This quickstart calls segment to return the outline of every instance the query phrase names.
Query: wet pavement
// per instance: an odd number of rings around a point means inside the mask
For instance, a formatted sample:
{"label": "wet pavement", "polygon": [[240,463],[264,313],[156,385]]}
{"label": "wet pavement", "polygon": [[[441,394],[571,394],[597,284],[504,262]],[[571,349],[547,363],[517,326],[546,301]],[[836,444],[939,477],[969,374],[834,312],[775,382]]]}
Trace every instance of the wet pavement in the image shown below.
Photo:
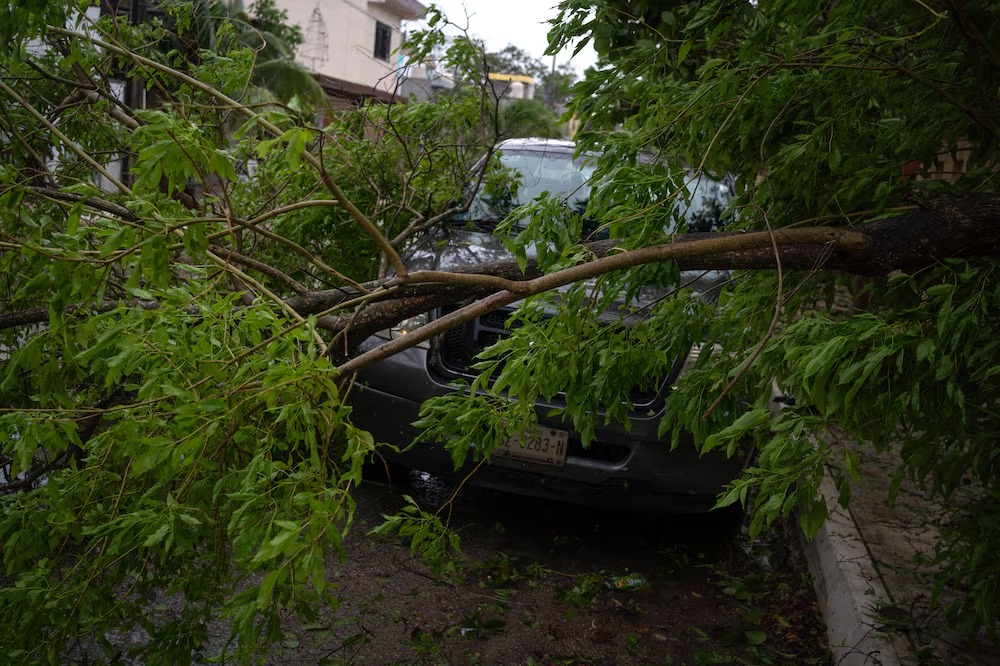
{"label": "wet pavement", "polygon": [[851,666],[906,664],[988,665],[1000,663],[995,641],[984,635],[979,643],[948,627],[941,605],[955,598],[956,590],[941,590],[941,599],[934,601],[939,568],[934,563],[940,527],[958,507],[973,502],[975,495],[971,486],[962,487],[946,501],[909,480],[903,480],[894,506],[888,504],[890,480],[902,462],[896,450],[878,451],[866,443],[858,448],[863,461],[860,481],[852,486],[852,501],[847,511],[838,507],[836,490],[828,480],[824,490],[832,516],[826,528],[827,540],[816,548],[807,547],[824,598],[831,643],[839,662]]}

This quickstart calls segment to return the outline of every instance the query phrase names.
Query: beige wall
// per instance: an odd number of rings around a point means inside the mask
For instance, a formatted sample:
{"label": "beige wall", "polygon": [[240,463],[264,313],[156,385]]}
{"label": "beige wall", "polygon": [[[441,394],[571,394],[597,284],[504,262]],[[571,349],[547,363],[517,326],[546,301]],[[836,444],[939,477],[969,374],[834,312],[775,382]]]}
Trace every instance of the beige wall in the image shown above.
{"label": "beige wall", "polygon": [[904,165],[900,170],[905,177],[928,178],[947,181],[953,183],[957,181],[966,171],[973,152],[973,145],[965,140],[959,140],[953,148],[943,144],[935,160],[932,164],[921,164],[915,160]]}
{"label": "beige wall", "polygon": [[[289,22],[300,26],[308,42],[298,48],[297,58],[303,65],[319,73],[360,84],[375,87],[388,91],[394,90],[397,83],[398,54],[394,52],[399,48],[402,40],[400,16],[392,13],[383,2],[368,2],[364,0],[277,0],[278,7],[287,11]],[[308,57],[310,48],[308,41],[310,20],[317,5],[322,13],[327,33],[327,57],[325,62],[319,62]],[[374,58],[376,20],[392,28],[391,51],[388,62]]]}

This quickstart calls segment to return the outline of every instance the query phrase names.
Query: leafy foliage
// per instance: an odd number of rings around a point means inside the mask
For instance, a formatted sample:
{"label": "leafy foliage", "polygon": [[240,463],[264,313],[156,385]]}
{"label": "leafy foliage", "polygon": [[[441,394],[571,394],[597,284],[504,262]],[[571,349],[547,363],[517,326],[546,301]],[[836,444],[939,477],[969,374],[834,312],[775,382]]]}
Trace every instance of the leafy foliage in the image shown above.
{"label": "leafy foliage", "polygon": [[[172,4],[169,24],[130,25],[107,15],[94,22],[71,11],[72,3],[51,3],[36,13],[18,13],[17,49],[0,61],[6,87],[0,89],[0,131],[6,154],[0,169],[3,313],[0,385],[0,533],[4,579],[0,591],[4,655],[18,663],[59,662],[72,642],[87,640],[114,654],[108,630],[142,631],[149,640],[135,647],[149,663],[187,663],[206,656],[206,623],[225,618],[233,632],[227,656],[248,662],[281,636],[281,618],[291,611],[304,618],[338,602],[323,572],[353,522],[353,489],[377,443],[350,423],[349,386],[335,364],[335,340],[325,339],[317,313],[300,315],[283,300],[325,290],[342,295],[322,314],[351,314],[358,301],[341,307],[347,288],[378,276],[380,252],[341,201],[352,201],[369,212],[372,227],[402,246],[465,195],[464,179],[485,148],[480,100],[470,90],[443,103],[369,108],[339,114],[323,127],[313,125],[311,108],[268,103],[245,106],[266,46],[248,44],[243,29],[205,4]],[[121,74],[155,92],[150,109],[128,109],[104,83]],[[419,552],[439,558],[438,535],[401,527]],[[150,604],[164,597],[181,598],[178,614],[149,613]],[[64,28],[63,16],[75,16],[73,29]],[[184,48],[165,48],[175,36]]]}
{"label": "leafy foliage", "polygon": [[303,40],[300,27],[286,24],[287,11],[277,9],[274,0],[262,0],[251,5],[251,15],[247,13],[241,0],[196,0],[192,2],[177,2],[170,0],[163,5],[167,12],[163,25],[167,30],[162,53],[168,57],[182,53],[185,59],[195,62],[205,59],[211,59],[236,47],[247,48],[254,52],[251,80],[255,86],[282,101],[287,102],[297,95],[315,106],[323,103],[322,91],[309,72],[294,60],[294,50]]}
{"label": "leafy foliage", "polygon": [[[859,220],[904,210],[945,191],[996,192],[997,126],[997,54],[991,45],[1000,25],[991,2],[941,6],[889,2],[874,10],[866,3],[730,2],[663,3],[566,0],[551,32],[553,52],[575,39],[591,40],[607,64],[577,84],[571,108],[586,124],[577,138],[583,149],[600,154],[596,190],[584,215],[626,247],[642,247],[685,225],[672,201],[685,195],[684,181],[706,174],[732,174],[738,196],[729,204],[730,225],[743,229],[776,229],[814,223],[849,227]],[[900,448],[904,462],[897,477],[912,477],[948,498],[961,485],[974,483],[982,500],[955,512],[974,511],[980,526],[995,524],[995,402],[997,268],[993,260],[942,263],[914,273],[863,282],[817,271],[734,274],[718,295],[718,310],[691,330],[692,314],[679,299],[651,312],[628,299],[632,287],[651,283],[649,268],[633,269],[604,283],[600,308],[580,299],[581,288],[547,300],[544,327],[533,325],[531,300],[517,314],[527,324],[483,355],[483,366],[500,388],[473,387],[528,402],[565,386],[567,423],[584,433],[598,414],[627,424],[620,406],[630,381],[618,373],[591,375],[596,368],[613,366],[615,355],[634,352],[629,378],[663,376],[664,361],[683,355],[684,344],[701,339],[725,352],[704,354],[672,391],[660,428],[663,435],[692,432],[700,450],[735,450],[749,437],[757,442],[757,463],[719,500],[722,506],[754,498],[752,532],[798,508],[807,533],[816,531],[827,514],[817,488],[825,473],[834,473],[844,502],[860,472],[857,442]],[[967,629],[995,626],[996,604],[991,581],[996,545],[981,547],[947,545],[950,581],[965,580],[973,596],[951,608]],[[605,335],[601,360],[595,359],[579,323],[611,303],[622,303],[621,320],[639,317],[661,335]],[[546,267],[565,267],[588,259],[580,244],[529,224],[528,244],[540,242],[538,261]],[[454,397],[424,406],[426,414],[438,414],[428,436],[440,440],[452,409],[475,409]],[[773,418],[769,397],[773,377],[796,403]],[[959,520],[950,539],[987,539],[996,531]],[[657,274],[661,290],[676,291],[686,278],[668,271]],[[691,170],[681,174],[649,167],[645,154]],[[557,219],[541,205],[532,210],[545,220]],[[843,472],[828,472],[830,461],[838,461]]]}
{"label": "leafy foliage", "polygon": [[[876,11],[866,3],[759,2],[629,3],[567,0],[553,30],[553,49],[578,36],[590,41],[609,64],[578,84],[572,109],[589,124],[578,139],[616,161],[640,149],[653,149],[709,171],[735,173],[738,195],[733,205],[741,227],[779,228],[817,219],[850,226],[859,216],[884,213],[946,189],[997,192],[997,54],[991,44],[1000,26],[993,3],[883,3]],[[904,463],[897,475],[918,479],[946,497],[962,484],[976,483],[983,499],[974,509],[980,527],[966,546],[949,545],[951,580],[969,580],[973,597],[953,608],[968,628],[995,626],[996,604],[989,598],[995,564],[982,559],[995,523],[995,403],[993,372],[997,363],[994,261],[944,264],[920,272],[862,284],[825,275],[784,274],[783,290],[772,275],[745,274],[720,296],[720,314],[707,337],[725,340],[725,350],[750,350],[767,338],[772,313],[781,326],[741,384],[762,389],[773,376],[796,403],[768,424],[762,402],[724,429],[697,422],[705,403],[680,396],[716,395],[733,374],[732,359],[716,355],[678,386],[667,412],[666,430],[683,424],[697,434],[704,450],[747,433],[756,436],[760,453],[756,465],[720,502],[746,501],[749,487],[758,487],[754,529],[798,506],[808,533],[818,528],[826,512],[815,491],[829,459],[840,460],[845,471],[836,477],[844,500],[860,473],[856,442],[871,441],[879,447],[901,446]],[[957,167],[934,166],[963,146],[974,148]],[[864,312],[834,306],[846,298],[871,301]]]}
{"label": "leafy foliage", "polygon": [[533,99],[513,100],[503,105],[499,111],[499,121],[502,135],[506,137],[525,137],[560,138],[562,133],[558,117],[541,102]]}
{"label": "leafy foliage", "polygon": [[300,26],[287,24],[288,15],[286,10],[277,8],[275,0],[255,0],[249,7],[250,14],[254,17],[256,26],[264,33],[274,35],[283,44],[290,49],[294,49],[302,44],[304,40]]}
{"label": "leafy foliage", "polygon": [[448,530],[437,516],[422,510],[411,496],[402,496],[406,504],[398,514],[385,516],[385,522],[373,529],[373,534],[389,535],[394,533],[410,543],[411,552],[423,558],[431,564],[432,572],[438,575],[455,575],[458,571],[454,556],[460,553],[460,542],[457,534]]}
{"label": "leafy foliage", "polygon": [[[940,193],[996,193],[999,11],[989,1],[944,4],[718,0],[682,3],[564,0],[551,46],[592,39],[607,63],[576,84],[570,110],[584,122],[579,144],[597,165],[585,211],[542,197],[498,225],[518,268],[568,278],[513,292],[495,275],[407,274],[400,255],[416,237],[469,206],[472,166],[498,139],[495,111],[471,85],[437,103],[363,108],[337,114],[321,127],[301,100],[279,105],[250,95],[266,49],[233,21],[199,23],[208,4],[174,3],[171,24],[83,19],[69,2],[19,3],[0,27],[0,136],[5,148],[0,178],[2,376],[0,380],[0,544],[9,586],[0,589],[1,646],[11,660],[59,661],[71,639],[108,644],[107,630],[137,625],[151,636],[142,656],[151,662],[189,663],[204,646],[206,621],[222,611],[234,630],[227,652],[247,661],[280,635],[280,616],[336,602],[322,569],[352,523],[351,491],[378,443],[351,424],[350,371],[375,358],[352,345],[353,330],[390,326],[443,292],[453,302],[489,294],[521,299],[507,338],[479,358],[480,378],[421,410],[426,440],[447,444],[456,463],[489,456],[496,443],[534,424],[534,400],[562,393],[566,405],[555,412],[589,442],[599,421],[629,423],[632,388],[653,386],[683,369],[656,418],[664,438],[734,455],[755,443],[757,461],[719,503],[752,502],[754,532],[798,507],[808,532],[826,516],[816,489],[831,460],[843,463],[836,479],[845,501],[863,463],[856,442],[902,448],[900,475],[924,482],[946,498],[970,485],[981,499],[957,509],[941,547],[945,581],[968,589],[949,612],[966,631],[995,627],[997,566],[997,269],[995,258],[936,262],[917,271],[864,281],[824,271],[824,255],[811,270],[680,271],[674,263],[612,260],[677,242],[676,232],[782,230],[819,224],[835,230],[920,207],[935,212]],[[414,551],[443,566],[458,545],[438,518],[411,504],[381,529],[410,538]],[[459,39],[447,49],[451,65],[475,82],[483,57],[471,40]],[[123,106],[112,83],[122,77],[155,93],[156,106],[140,111]],[[698,216],[699,181],[733,184],[735,198]],[[444,44],[439,13],[431,12],[431,31],[413,36],[414,58]],[[180,617],[160,618],[143,613],[152,597],[182,596]],[[775,378],[796,403],[774,415],[770,389]],[[501,192],[506,174],[489,166],[474,175]],[[607,238],[602,264],[589,238]]]}

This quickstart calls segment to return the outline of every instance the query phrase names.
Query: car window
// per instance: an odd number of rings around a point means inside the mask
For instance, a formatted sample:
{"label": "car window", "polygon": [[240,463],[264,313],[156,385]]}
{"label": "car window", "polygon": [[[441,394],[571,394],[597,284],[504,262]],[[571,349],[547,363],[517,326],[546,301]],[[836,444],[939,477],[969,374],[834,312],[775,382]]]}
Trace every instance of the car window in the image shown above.
{"label": "car window", "polygon": [[706,177],[693,178],[689,176],[687,187],[689,194],[689,200],[683,208],[683,215],[687,223],[687,232],[709,232],[721,230],[726,224],[723,214],[732,196],[731,187],[726,183]]}
{"label": "car window", "polygon": [[475,197],[469,211],[469,218],[475,221],[501,221],[517,206],[529,204],[544,193],[565,200],[570,209],[582,214],[585,210],[591,194],[590,182],[595,170],[594,166],[581,159],[574,159],[570,153],[559,151],[520,151],[504,150],[499,157],[499,177],[492,182],[488,179]]}
{"label": "car window", "polygon": [[[500,152],[497,170],[484,180],[470,207],[469,212],[462,220],[477,223],[498,223],[517,207],[528,204],[544,194],[564,200],[571,210],[583,215],[590,199],[595,166],[589,158],[574,158],[570,152],[546,150],[506,150]],[[725,226],[723,214],[732,195],[731,188],[727,183],[704,176],[694,178],[690,173],[686,181],[687,197],[679,199],[677,204],[686,221],[688,231],[717,231]]]}

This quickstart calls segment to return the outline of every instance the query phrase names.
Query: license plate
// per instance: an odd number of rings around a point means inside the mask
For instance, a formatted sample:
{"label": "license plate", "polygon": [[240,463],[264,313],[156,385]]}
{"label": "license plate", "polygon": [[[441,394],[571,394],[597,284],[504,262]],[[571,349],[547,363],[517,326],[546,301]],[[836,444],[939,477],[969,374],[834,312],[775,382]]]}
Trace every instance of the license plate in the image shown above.
{"label": "license plate", "polygon": [[494,456],[498,458],[507,458],[557,466],[564,466],[566,460],[568,444],[568,432],[549,428],[540,428],[527,436],[517,436],[499,444],[494,451]]}

